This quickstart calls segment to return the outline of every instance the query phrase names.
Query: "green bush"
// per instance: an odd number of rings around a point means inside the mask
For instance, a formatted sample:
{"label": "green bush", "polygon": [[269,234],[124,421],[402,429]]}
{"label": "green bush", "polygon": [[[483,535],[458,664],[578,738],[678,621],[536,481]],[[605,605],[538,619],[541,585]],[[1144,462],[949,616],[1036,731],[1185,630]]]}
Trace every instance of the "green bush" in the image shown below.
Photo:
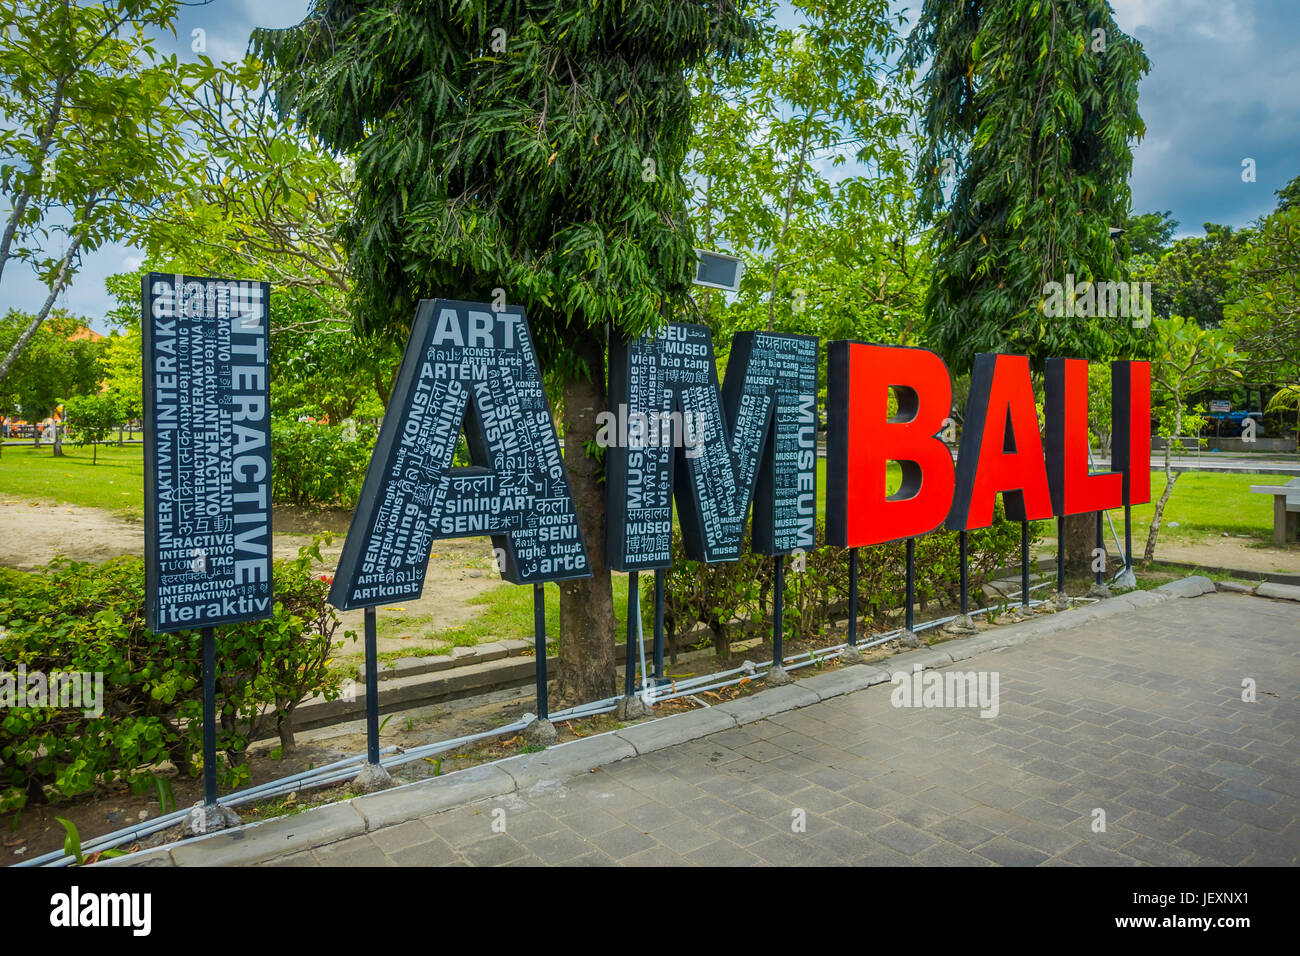
{"label": "green bush", "polygon": [[[0,670],[12,673],[22,664],[27,671],[103,673],[103,715],[86,717],[82,709],[15,707],[0,709],[0,810],[20,808],[30,800],[69,798],[114,781],[124,781],[139,793],[150,787],[155,766],[169,760],[182,772],[197,776],[202,770],[202,639],[200,630],[153,634],[144,625],[144,567],[139,557],[123,557],[98,565],[57,560],[38,572],[0,575]],[[223,626],[217,629],[218,746],[226,758],[218,773],[226,787],[248,780],[245,755],[249,742],[274,725],[286,750],[293,748],[292,717],[298,701],[316,692],[334,700],[339,694],[338,678],[326,673],[339,621],[326,599],[329,584],[311,573],[312,561],[320,559],[319,539],[292,560],[274,562],[275,614],[268,620]]]}
{"label": "green bush", "polygon": [[358,498],[375,440],[376,430],[370,424],[358,424],[347,430],[341,425],[329,425],[285,419],[272,419],[272,492],[275,499],[299,505],[317,504],[353,506]]}
{"label": "green bush", "polygon": [[[772,558],[751,553],[748,533],[738,562],[707,564],[686,559],[679,529],[673,528],[672,565],[665,573],[665,631],[674,654],[678,635],[703,622],[710,630],[716,655],[728,658],[735,633],[770,633],[774,569]],[[831,623],[848,615],[848,549],[824,545],[787,558],[783,610],[784,633],[791,636],[821,635]],[[903,606],[905,598],[905,542],[901,541],[859,550],[859,613],[882,629],[889,625],[891,612]],[[937,531],[917,538],[915,560],[917,602],[923,610],[931,600],[955,605],[960,600],[959,543],[956,532]],[[975,594],[992,573],[1019,561],[1020,523],[1006,520],[1001,501],[997,502],[993,526],[969,533],[969,581]],[[642,607],[653,613],[653,577],[647,574]],[[1041,522],[1031,524],[1031,539],[1043,531]],[[825,540],[825,524],[819,519],[816,538]]]}

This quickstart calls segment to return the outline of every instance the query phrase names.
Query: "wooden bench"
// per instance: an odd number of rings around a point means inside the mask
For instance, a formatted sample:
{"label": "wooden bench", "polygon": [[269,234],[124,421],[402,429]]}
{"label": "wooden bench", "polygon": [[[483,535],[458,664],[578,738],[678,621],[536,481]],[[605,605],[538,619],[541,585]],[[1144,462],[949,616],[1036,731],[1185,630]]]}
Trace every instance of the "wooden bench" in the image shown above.
{"label": "wooden bench", "polygon": [[1300,525],[1300,478],[1294,478],[1283,485],[1268,485],[1250,486],[1253,493],[1269,494],[1274,496],[1274,530],[1273,543],[1278,546],[1297,542],[1298,532]]}

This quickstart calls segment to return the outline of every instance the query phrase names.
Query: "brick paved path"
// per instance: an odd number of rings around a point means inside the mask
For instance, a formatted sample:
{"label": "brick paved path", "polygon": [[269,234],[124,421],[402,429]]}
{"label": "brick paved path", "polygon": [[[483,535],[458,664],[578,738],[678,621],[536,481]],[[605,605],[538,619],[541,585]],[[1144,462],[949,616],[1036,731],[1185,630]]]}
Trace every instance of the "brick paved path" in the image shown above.
{"label": "brick paved path", "polygon": [[[621,864],[649,865],[878,864],[978,865],[1297,864],[1300,852],[1300,603],[1216,593],[1139,610],[954,665],[950,670],[999,672],[1001,712],[989,720],[973,709],[902,709],[891,706],[891,685],[885,684],[530,790],[469,805],[277,860],[274,865]],[[1241,701],[1244,678],[1257,682],[1257,702]],[[1093,832],[1094,810],[1105,810],[1105,832]]]}

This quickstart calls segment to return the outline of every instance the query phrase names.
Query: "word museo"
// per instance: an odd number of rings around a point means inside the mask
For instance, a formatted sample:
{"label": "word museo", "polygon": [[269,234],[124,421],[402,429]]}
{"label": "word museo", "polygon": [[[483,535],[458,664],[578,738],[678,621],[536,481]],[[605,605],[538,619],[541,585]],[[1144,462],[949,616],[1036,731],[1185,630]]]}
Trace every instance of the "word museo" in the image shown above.
{"label": "word museo", "polygon": [[[1096,473],[1089,465],[1088,361],[1058,357],[1046,361],[1045,426],[1041,435],[1029,360],[1021,355],[976,354],[956,465],[944,436],[951,432],[953,388],[941,356],[925,349],[835,340],[828,345],[826,538],[840,547],[868,546],[947,530],[975,530],[991,526],[999,494],[1010,520],[1029,521],[1098,511],[1150,501],[1150,362],[1112,362],[1112,470]],[[504,313],[479,302],[421,301],[390,408],[335,579],[330,601],[344,608],[390,603],[419,596],[432,539],[490,533],[507,581],[533,583],[590,576],[590,565],[526,318],[517,306]],[[710,331],[703,325],[671,323],[654,334],[610,345],[609,411],[600,414],[597,444],[605,449],[605,565],[621,572],[669,567],[674,505],[688,558],[710,562],[735,561],[748,523],[755,554],[794,556],[816,545],[819,340],[811,336],[757,332],[736,333],[721,385]],[[452,467],[456,436],[465,430],[472,467]],[[889,493],[886,472],[895,461],[902,469],[902,486]]]}

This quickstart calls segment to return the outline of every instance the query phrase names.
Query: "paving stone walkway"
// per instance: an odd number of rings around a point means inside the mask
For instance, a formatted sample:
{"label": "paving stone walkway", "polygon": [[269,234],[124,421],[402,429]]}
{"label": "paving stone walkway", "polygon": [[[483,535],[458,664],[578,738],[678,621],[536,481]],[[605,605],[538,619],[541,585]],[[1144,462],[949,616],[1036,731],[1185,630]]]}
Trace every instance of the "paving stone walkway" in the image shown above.
{"label": "paving stone walkway", "polygon": [[[975,708],[899,708],[891,704],[892,685],[880,685],[556,782],[435,814],[276,860],[271,865],[1295,865],[1300,862],[1300,603],[1221,593],[1141,609],[951,665],[946,671],[998,672],[999,713],[984,719]],[[1242,702],[1245,679],[1255,681],[1256,702]]]}

